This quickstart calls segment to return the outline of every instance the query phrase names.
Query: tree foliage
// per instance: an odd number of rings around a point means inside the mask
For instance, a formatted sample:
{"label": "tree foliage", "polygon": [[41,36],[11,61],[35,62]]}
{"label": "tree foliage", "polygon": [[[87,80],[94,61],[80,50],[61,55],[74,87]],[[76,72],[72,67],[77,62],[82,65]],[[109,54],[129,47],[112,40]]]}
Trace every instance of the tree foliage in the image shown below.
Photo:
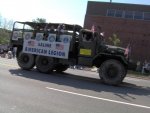
{"label": "tree foliage", "polygon": [[7,18],[2,18],[1,14],[0,16],[0,44],[8,44],[10,40],[10,36],[13,25],[13,21],[11,20],[5,19]]}
{"label": "tree foliage", "polygon": [[33,19],[32,22],[41,23],[46,23],[46,19],[42,18],[35,18],[37,19]]}
{"label": "tree foliage", "polygon": [[8,30],[4,29],[0,29],[0,44],[8,44],[10,40],[10,36],[11,32]]}
{"label": "tree foliage", "polygon": [[112,37],[109,37],[110,42],[115,46],[120,46],[121,42],[119,38],[116,34],[113,34]]}
{"label": "tree foliage", "polygon": [[[5,18],[3,18],[0,14],[0,44],[8,44],[10,40],[11,31],[13,27],[13,22],[14,24],[13,20],[9,20]],[[32,21],[38,23],[46,23],[46,19],[42,18],[35,18],[37,19],[33,19]]]}

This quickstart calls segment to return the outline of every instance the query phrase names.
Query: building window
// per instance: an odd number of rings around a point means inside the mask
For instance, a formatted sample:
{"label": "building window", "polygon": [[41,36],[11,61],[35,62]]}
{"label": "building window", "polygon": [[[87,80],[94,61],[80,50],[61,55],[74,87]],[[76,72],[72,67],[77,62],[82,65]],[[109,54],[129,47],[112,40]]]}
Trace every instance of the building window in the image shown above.
{"label": "building window", "polygon": [[144,20],[150,20],[150,12],[144,12]]}
{"label": "building window", "polygon": [[135,11],[134,14],[134,19],[138,19],[137,20],[139,19],[143,19],[143,12],[139,12]]}
{"label": "building window", "polygon": [[127,11],[112,9],[107,9],[107,16],[120,18],[124,18],[138,20],[150,20],[150,12],[146,12],[134,11]]}
{"label": "building window", "polygon": [[115,17],[123,17],[123,11],[121,10],[116,10]]}
{"label": "building window", "polygon": [[129,19],[133,19],[133,11],[125,11],[125,18]]}
{"label": "building window", "polygon": [[115,11],[117,10],[113,9],[108,9],[107,12],[107,16],[115,16]]}

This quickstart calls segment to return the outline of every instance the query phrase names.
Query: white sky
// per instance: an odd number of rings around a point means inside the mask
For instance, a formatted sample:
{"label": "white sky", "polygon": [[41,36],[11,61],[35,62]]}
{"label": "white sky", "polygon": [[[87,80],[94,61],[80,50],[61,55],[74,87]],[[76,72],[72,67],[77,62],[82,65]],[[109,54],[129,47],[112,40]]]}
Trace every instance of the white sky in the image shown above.
{"label": "white sky", "polygon": [[[0,13],[2,17],[4,17],[15,20],[16,21],[32,21],[32,19],[36,19],[37,17],[42,18],[44,18],[49,22],[71,23],[83,25],[84,17],[81,15],[85,15],[86,10],[86,6],[84,3],[88,2],[86,1],[88,0],[76,0],[79,2],[77,2],[73,5],[72,6],[73,0],[0,0]],[[80,18],[77,18],[82,16],[83,17],[82,19],[78,19]],[[79,10],[82,9],[84,10]],[[84,5],[83,7],[83,3]],[[63,1],[65,2],[62,2]]]}
{"label": "white sky", "polygon": [[[47,22],[61,23],[76,24],[83,26],[84,19],[86,11],[87,3],[88,0],[0,0],[0,15],[10,20],[19,21],[32,21],[33,19],[40,18],[44,18],[48,21]],[[150,4],[150,0],[112,0],[114,2],[120,2],[133,3]],[[89,0],[92,1],[105,1],[109,2],[110,0]]]}

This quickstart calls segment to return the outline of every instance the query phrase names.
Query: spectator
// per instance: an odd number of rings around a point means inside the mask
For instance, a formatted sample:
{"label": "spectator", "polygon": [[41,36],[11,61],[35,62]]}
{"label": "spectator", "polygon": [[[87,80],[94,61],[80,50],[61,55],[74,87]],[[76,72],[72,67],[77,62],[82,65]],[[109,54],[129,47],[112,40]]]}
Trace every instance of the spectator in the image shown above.
{"label": "spectator", "polygon": [[147,73],[149,71],[148,68],[148,63],[146,59],[145,61],[142,68],[142,74]]}
{"label": "spectator", "polygon": [[140,72],[141,70],[141,62],[139,60],[136,65],[136,71]]}
{"label": "spectator", "polygon": [[8,54],[8,59],[11,59],[13,56],[12,51],[8,51],[7,56]]}
{"label": "spectator", "polygon": [[13,58],[15,58],[17,49],[18,48],[14,47],[13,46],[12,53]]}

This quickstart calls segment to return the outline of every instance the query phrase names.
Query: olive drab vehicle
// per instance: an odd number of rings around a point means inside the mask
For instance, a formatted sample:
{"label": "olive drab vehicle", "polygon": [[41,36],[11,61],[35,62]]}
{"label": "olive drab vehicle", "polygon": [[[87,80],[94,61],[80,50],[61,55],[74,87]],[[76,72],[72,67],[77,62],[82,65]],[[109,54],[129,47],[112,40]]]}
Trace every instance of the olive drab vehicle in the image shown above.
{"label": "olive drab vehicle", "polygon": [[17,47],[16,55],[18,64],[21,68],[27,70],[31,70],[35,65],[39,72],[48,73],[53,71],[62,72],[68,69],[70,65],[77,65],[86,66],[90,67],[95,66],[99,69],[99,76],[105,84],[116,85],[120,84],[123,80],[127,73],[128,65],[128,58],[125,54],[125,49],[118,47],[107,45],[103,42],[103,36],[96,32],[92,32],[91,30],[84,29],[78,25],[74,25],[55,23],[45,23],[23,22],[15,22],[13,28],[11,39],[11,47]]}

